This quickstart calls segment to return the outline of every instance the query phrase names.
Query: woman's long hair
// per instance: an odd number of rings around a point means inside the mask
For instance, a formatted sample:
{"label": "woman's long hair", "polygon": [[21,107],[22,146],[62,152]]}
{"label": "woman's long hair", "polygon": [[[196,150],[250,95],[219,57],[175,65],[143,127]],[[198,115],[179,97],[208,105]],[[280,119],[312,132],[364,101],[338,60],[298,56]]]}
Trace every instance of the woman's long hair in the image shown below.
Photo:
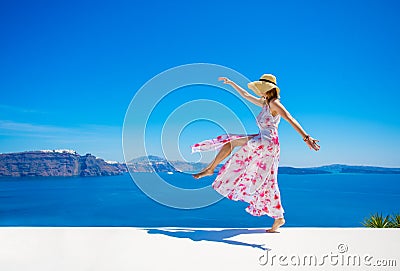
{"label": "woman's long hair", "polygon": [[268,105],[272,99],[276,98],[280,98],[280,92],[279,88],[272,88],[271,90],[267,91],[265,97],[266,95],[266,99],[265,101]]}

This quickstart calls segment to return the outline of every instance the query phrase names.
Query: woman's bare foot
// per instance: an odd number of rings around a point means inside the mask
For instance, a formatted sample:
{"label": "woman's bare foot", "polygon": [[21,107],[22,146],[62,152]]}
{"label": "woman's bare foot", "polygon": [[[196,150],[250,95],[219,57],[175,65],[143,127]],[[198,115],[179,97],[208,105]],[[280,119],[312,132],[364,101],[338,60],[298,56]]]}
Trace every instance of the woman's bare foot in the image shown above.
{"label": "woman's bare foot", "polygon": [[283,218],[278,218],[277,220],[276,218],[271,228],[266,230],[266,232],[272,233],[277,231],[276,230],[284,224],[285,224],[285,219]]}
{"label": "woman's bare foot", "polygon": [[209,168],[207,169],[206,169],[199,173],[195,174],[193,174],[193,177],[197,179],[207,176],[215,174],[214,173],[214,169]]}

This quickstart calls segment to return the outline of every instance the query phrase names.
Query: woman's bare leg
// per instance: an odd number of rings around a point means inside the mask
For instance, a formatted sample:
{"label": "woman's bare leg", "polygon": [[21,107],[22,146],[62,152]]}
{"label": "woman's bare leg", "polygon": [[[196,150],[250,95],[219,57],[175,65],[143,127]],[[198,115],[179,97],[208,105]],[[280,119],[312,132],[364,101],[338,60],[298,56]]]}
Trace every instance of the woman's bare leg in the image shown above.
{"label": "woman's bare leg", "polygon": [[242,145],[246,144],[248,140],[249,140],[256,135],[252,135],[247,137],[233,140],[223,145],[219,152],[212,162],[205,168],[199,173],[195,174],[193,174],[193,177],[197,179],[205,176],[212,175],[214,172],[216,166],[229,155],[236,146]]}
{"label": "woman's bare leg", "polygon": [[234,148],[230,142],[225,144],[224,144],[217,155],[211,163],[199,173],[195,174],[193,174],[193,177],[197,179],[200,178],[210,175],[212,175],[214,172],[215,167],[232,152],[233,148]]}

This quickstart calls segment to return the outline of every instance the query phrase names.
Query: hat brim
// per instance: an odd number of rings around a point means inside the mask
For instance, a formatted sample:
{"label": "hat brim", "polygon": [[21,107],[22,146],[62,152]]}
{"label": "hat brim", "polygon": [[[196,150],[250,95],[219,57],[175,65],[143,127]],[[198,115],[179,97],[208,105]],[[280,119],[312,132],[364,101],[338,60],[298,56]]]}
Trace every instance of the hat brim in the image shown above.
{"label": "hat brim", "polygon": [[254,81],[249,84],[250,86],[251,84],[252,88],[250,88],[254,93],[261,97],[262,96],[268,91],[274,88],[277,88],[279,93],[280,91],[279,87],[273,84],[268,82]]}

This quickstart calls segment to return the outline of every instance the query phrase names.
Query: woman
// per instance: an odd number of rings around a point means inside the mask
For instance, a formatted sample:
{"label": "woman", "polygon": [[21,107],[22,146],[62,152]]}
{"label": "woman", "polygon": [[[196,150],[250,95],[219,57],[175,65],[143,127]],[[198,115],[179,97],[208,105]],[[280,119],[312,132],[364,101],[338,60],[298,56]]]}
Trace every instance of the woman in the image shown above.
{"label": "woman", "polygon": [[214,160],[204,169],[199,173],[192,175],[196,179],[213,174],[216,166],[231,153],[235,147],[242,146],[220,169],[216,178],[212,184],[213,189],[232,200],[239,200],[251,203],[245,210],[252,215],[256,216],[267,215],[275,219],[271,228],[266,232],[274,232],[285,223],[284,210],[281,204],[281,198],[277,180],[278,167],[280,151],[278,132],[278,126],[281,117],[288,121],[301,136],[310,149],[318,151],[320,147],[317,140],[308,135],[300,125],[290,114],[282,104],[279,99],[280,90],[276,83],[276,77],[271,74],[265,74],[258,80],[248,84],[248,88],[258,95],[258,97],[252,95],[232,81],[225,77],[218,78],[225,83],[232,86],[242,97],[263,108],[257,117],[257,124],[260,130],[259,134],[224,134],[212,139],[200,142],[191,146],[193,152],[201,151],[220,150]]}

